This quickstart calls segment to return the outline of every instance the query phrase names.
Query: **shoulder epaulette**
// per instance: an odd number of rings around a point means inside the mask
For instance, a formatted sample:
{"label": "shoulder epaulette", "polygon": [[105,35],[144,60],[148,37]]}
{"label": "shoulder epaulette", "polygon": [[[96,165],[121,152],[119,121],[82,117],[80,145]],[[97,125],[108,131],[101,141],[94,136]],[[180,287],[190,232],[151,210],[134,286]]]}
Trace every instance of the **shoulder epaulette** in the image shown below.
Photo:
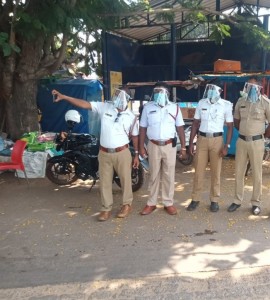
{"label": "shoulder epaulette", "polygon": [[261,95],[263,100],[269,103],[270,103],[270,99],[266,96],[268,95],[263,94]]}
{"label": "shoulder epaulette", "polygon": [[153,101],[150,101],[146,103],[145,102],[144,106],[147,106],[153,103]]}

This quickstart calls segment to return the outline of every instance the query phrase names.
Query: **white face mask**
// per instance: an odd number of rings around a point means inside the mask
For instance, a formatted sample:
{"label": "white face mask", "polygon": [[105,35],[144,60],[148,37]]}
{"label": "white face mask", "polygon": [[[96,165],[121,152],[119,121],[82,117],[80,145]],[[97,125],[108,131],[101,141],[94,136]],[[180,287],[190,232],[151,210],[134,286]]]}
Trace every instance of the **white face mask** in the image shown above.
{"label": "white face mask", "polygon": [[160,106],[163,107],[167,105],[169,103],[168,92],[165,88],[154,88],[153,93],[151,98],[152,100],[153,101]]}

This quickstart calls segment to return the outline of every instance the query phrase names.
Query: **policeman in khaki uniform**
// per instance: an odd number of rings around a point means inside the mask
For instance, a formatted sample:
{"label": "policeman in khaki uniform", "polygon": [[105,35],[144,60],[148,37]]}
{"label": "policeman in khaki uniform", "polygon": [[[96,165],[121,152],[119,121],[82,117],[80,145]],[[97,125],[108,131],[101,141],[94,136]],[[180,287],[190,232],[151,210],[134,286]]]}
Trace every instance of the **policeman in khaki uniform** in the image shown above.
{"label": "policeman in khaki uniform", "polygon": [[156,208],[156,207],[160,184],[162,192],[161,196],[165,211],[170,215],[174,215],[177,214],[177,210],[174,205],[174,196],[175,168],[177,151],[176,146],[176,134],[178,134],[181,144],[180,158],[186,158],[184,124],[181,112],[178,105],[169,101],[169,88],[167,84],[163,82],[156,82],[151,99],[151,101],[144,106],[140,121],[140,127],[139,142],[140,154],[142,157],[146,156],[144,145],[146,137],[146,135],[149,141],[147,145],[150,173],[149,185],[150,189],[150,196],[144,209],[142,210],[141,215],[147,215],[153,212]]}
{"label": "policeman in khaki uniform", "polygon": [[234,118],[234,127],[239,130],[239,135],[236,146],[235,167],[235,201],[229,206],[228,211],[232,212],[241,206],[244,196],[244,179],[248,161],[250,161],[253,178],[253,191],[251,201],[252,209],[252,213],[256,215],[260,214],[261,210],[260,206],[261,202],[262,188],[262,164],[264,152],[264,137],[270,137],[270,125],[265,129],[266,122],[270,124],[270,100],[265,96],[260,93],[262,88],[258,83],[256,78],[251,78],[245,85],[240,97],[235,107]]}
{"label": "policeman in khaki uniform", "polygon": [[129,90],[124,87],[120,89],[116,89],[111,102],[91,102],[63,95],[54,89],[52,92],[56,97],[55,103],[63,99],[74,105],[82,108],[89,109],[99,114],[101,119],[100,151],[98,156],[99,166],[101,202],[102,206],[98,219],[100,221],[106,221],[110,218],[113,202],[112,185],[114,169],[116,171],[120,179],[123,197],[122,200],[122,206],[116,217],[125,218],[131,210],[131,206],[133,199],[131,174],[132,158],[129,149],[129,140],[131,135],[135,151],[135,156],[133,164],[135,168],[139,166],[138,149],[138,138],[139,130],[137,122],[137,117],[132,113],[128,107],[128,103],[130,98]]}
{"label": "policeman in khaki uniform", "polygon": [[[203,97],[199,102],[197,107],[195,113],[190,136],[189,147],[191,155],[194,155],[193,139],[198,132],[195,161],[195,172],[193,185],[192,200],[187,208],[188,211],[192,211],[196,209],[200,202],[204,186],[205,170],[209,160],[210,160],[211,179],[210,196],[211,203],[210,208],[211,212],[216,212],[220,209],[218,203],[220,195],[220,177],[222,162],[222,158],[227,155],[228,148],[229,148],[232,135],[233,126],[232,103],[219,97],[222,90],[220,87],[212,84],[208,84],[205,89]],[[223,128],[226,121],[228,128],[225,146],[223,140]]]}

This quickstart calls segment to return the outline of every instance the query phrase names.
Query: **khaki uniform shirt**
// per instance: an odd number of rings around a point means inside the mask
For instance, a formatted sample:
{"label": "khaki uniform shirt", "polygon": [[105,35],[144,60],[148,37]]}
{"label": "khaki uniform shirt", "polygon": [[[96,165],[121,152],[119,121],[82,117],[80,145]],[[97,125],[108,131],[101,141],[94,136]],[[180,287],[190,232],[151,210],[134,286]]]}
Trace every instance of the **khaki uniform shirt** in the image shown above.
{"label": "khaki uniform shirt", "polygon": [[243,98],[239,98],[236,104],[234,114],[234,118],[240,120],[239,129],[239,133],[245,136],[252,136],[266,133],[265,132],[265,126],[267,122],[270,123],[270,101],[265,95],[261,95],[260,100],[255,103],[251,103]]}

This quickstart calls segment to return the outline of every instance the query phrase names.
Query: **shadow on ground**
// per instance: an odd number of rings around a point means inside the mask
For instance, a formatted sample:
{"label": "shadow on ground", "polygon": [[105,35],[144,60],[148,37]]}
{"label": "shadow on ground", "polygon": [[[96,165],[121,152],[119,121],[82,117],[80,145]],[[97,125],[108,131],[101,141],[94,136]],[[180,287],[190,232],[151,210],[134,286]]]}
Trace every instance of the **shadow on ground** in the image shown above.
{"label": "shadow on ground", "polygon": [[[268,168],[264,169],[263,204],[262,214],[256,217],[251,215],[249,201],[251,194],[251,175],[246,179],[246,200],[238,211],[229,214],[226,209],[233,200],[234,188],[234,158],[224,159],[222,174],[222,194],[219,213],[209,212],[208,192],[210,183],[209,169],[206,173],[204,199],[196,211],[188,212],[184,209],[189,204],[192,186],[193,167],[185,167],[178,163],[176,167],[175,202],[179,212],[177,216],[168,216],[161,205],[150,216],[140,216],[139,212],[145,205],[147,198],[147,173],[145,186],[134,195],[133,213],[125,220],[114,218],[121,204],[121,193],[116,185],[114,189],[114,200],[113,217],[107,222],[101,223],[96,220],[99,209],[99,197],[98,184],[88,193],[89,182],[77,182],[70,186],[61,187],[53,184],[46,179],[32,179],[29,188],[22,178],[19,184],[12,173],[0,174],[1,205],[0,210],[0,237],[1,241],[0,252],[0,288],[8,292],[17,288],[22,288],[79,283],[86,290],[95,283],[104,292],[105,286],[109,287],[108,280],[112,283],[111,293],[115,286],[122,287],[122,293],[128,283],[129,291],[133,289],[139,296],[141,292],[145,297],[137,299],[152,299],[151,292],[145,293],[145,286],[151,282],[155,291],[166,290],[165,283],[168,277],[172,279],[167,289],[177,285],[178,290],[182,284],[181,294],[185,293],[185,288],[195,296],[199,287],[201,292],[209,292],[211,285],[218,286],[217,273],[222,274],[223,282],[235,282],[248,273],[259,278],[262,268],[269,266],[270,251],[269,246],[269,223],[270,205],[268,201],[269,195],[269,175]],[[193,288],[189,283],[196,279],[200,284]],[[261,276],[269,276],[269,272],[264,269]],[[118,294],[118,299],[125,299],[125,294]],[[133,288],[130,280],[137,280]],[[107,299],[104,294],[96,299]],[[247,296],[253,295],[247,288]],[[224,295],[229,295],[223,287]]]}

